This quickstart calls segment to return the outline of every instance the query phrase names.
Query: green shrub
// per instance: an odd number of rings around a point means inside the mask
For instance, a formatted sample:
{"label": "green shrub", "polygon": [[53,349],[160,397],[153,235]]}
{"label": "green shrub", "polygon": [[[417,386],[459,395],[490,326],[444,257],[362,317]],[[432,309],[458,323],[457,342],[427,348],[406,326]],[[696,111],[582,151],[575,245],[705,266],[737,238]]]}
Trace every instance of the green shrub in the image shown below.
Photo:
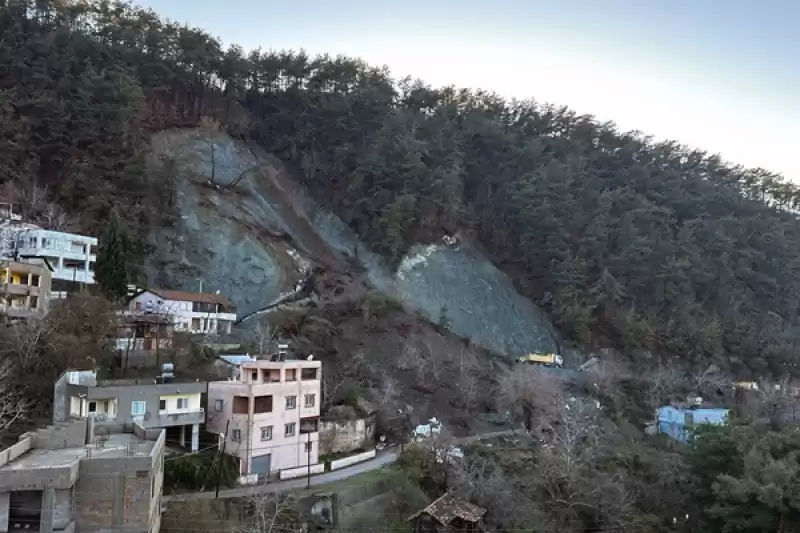
{"label": "green shrub", "polygon": [[238,475],[238,467],[235,461],[231,456],[225,455],[221,456],[215,453],[200,453],[176,457],[166,458],[164,468],[164,493],[170,493],[184,491],[191,491],[210,490],[216,486],[217,477],[219,474],[221,487],[230,487],[235,485]]}

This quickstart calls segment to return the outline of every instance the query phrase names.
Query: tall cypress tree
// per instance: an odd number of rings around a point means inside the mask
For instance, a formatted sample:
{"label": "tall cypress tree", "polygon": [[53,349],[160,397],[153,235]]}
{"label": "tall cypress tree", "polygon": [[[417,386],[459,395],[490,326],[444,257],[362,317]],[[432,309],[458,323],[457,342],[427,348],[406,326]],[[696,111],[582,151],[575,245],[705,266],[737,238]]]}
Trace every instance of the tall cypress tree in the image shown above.
{"label": "tall cypress tree", "polygon": [[111,299],[120,299],[127,295],[127,287],[130,276],[127,262],[128,250],[128,238],[116,215],[113,214],[104,232],[100,243],[96,265],[95,278],[102,291]]}

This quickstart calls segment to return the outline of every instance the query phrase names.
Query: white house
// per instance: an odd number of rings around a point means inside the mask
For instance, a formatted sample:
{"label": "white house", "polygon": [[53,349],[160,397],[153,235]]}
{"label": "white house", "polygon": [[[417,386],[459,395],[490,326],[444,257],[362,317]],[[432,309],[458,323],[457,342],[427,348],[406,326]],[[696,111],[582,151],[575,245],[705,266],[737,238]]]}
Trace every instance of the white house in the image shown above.
{"label": "white house", "polygon": [[65,281],[91,284],[95,282],[94,273],[96,258],[95,249],[98,244],[98,238],[38,228],[24,228],[17,232],[14,253],[23,257],[38,257],[46,259],[53,268],[52,279]]}
{"label": "white house", "polygon": [[223,333],[229,334],[232,326],[237,318],[235,305],[226,298],[218,294],[200,293],[158,289],[147,289],[131,299],[129,305],[129,312],[164,314],[171,315],[175,331],[181,331],[202,334],[209,334],[213,335]]}

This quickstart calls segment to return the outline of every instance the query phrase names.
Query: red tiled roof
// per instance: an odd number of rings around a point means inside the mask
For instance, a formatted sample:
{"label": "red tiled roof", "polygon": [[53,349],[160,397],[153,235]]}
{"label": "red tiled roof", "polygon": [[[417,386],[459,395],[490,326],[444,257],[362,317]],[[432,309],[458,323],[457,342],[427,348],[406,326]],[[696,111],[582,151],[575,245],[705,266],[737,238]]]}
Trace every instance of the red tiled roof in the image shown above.
{"label": "red tiled roof", "polygon": [[232,308],[235,307],[233,303],[225,297],[218,294],[204,293],[197,293],[182,291],[159,289],[154,289],[150,288],[148,291],[167,300],[195,302],[200,303],[213,303]]}

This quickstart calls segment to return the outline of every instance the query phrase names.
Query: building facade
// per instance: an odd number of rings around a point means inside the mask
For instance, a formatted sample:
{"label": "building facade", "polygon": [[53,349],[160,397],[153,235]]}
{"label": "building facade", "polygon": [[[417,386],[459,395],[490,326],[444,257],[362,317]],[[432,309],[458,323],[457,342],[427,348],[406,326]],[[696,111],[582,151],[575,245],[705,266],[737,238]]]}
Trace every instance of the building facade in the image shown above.
{"label": "building facade", "polygon": [[225,452],[239,459],[240,475],[265,477],[283,470],[317,463],[319,454],[319,426],[322,362],[303,360],[277,361],[257,360],[241,363],[235,373],[226,381],[209,382],[206,430],[224,435]]}
{"label": "building facade", "polygon": [[22,436],[18,443],[0,452],[0,532],[25,531],[41,533],[158,533],[160,526],[165,434],[163,430],[149,431],[135,425],[130,432],[97,432],[92,420],[85,419],[54,425]]}
{"label": "building facade", "polygon": [[22,263],[8,260],[0,261],[0,312],[4,313],[9,319],[41,318],[48,311],[50,300],[51,278],[51,270],[46,261],[39,259],[32,259],[30,263]]}
{"label": "building facade", "polygon": [[176,331],[210,335],[223,334],[229,334],[237,318],[235,305],[226,298],[218,294],[201,293],[156,289],[148,289],[133,297],[129,303],[129,311],[136,312],[169,315]]}
{"label": "building facade", "polygon": [[45,258],[53,268],[53,280],[72,283],[93,284],[96,259],[96,249],[98,242],[97,238],[74,234],[37,228],[20,230],[16,235],[14,252],[21,256],[38,257]]}
{"label": "building facade", "polygon": [[729,410],[721,408],[683,408],[672,406],[662,406],[657,411],[657,427],[658,433],[663,434],[682,442],[688,442],[691,437],[691,432],[693,428],[701,424],[724,425],[727,421]]}
{"label": "building facade", "polygon": [[80,371],[68,370],[61,375],[54,385],[54,396],[53,419],[55,423],[76,419],[92,418],[99,427],[117,428],[135,423],[146,429],[161,429],[176,428],[176,437],[183,446],[190,446],[192,451],[199,450],[199,428],[205,421],[205,410],[202,404],[202,395],[207,391],[208,383],[194,380],[178,380],[171,377],[166,383],[159,379],[137,379],[97,380],[95,371]]}

